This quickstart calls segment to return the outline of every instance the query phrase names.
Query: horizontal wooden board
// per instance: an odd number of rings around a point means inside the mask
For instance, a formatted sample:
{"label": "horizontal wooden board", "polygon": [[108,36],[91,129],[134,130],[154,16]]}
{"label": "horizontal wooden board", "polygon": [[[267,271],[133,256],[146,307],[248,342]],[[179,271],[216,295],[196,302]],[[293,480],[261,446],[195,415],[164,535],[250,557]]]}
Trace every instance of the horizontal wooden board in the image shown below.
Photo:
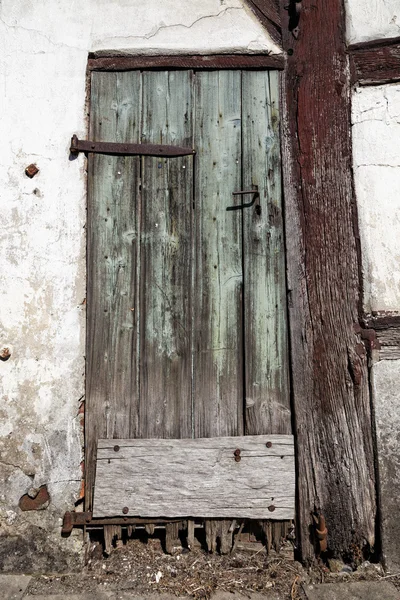
{"label": "horizontal wooden board", "polygon": [[92,71],[122,71],[136,69],[248,69],[275,69],[282,70],[284,67],[284,54],[232,55],[179,55],[157,56],[106,56],[101,52],[92,54],[88,61],[88,68]]}
{"label": "horizontal wooden board", "polygon": [[364,42],[352,45],[348,49],[350,56],[351,75],[352,83],[357,83],[361,85],[380,85],[386,83],[396,82],[400,80],[400,38],[391,38],[387,39],[375,40],[368,42]]}
{"label": "horizontal wooden board", "polygon": [[[186,439],[163,439],[99,440],[98,445],[96,478],[93,513],[94,517],[109,517],[122,515],[148,517],[171,517],[280,519],[293,519],[295,507],[295,472],[293,435],[259,435],[251,436]],[[236,462],[234,452],[240,448],[241,461]]]}

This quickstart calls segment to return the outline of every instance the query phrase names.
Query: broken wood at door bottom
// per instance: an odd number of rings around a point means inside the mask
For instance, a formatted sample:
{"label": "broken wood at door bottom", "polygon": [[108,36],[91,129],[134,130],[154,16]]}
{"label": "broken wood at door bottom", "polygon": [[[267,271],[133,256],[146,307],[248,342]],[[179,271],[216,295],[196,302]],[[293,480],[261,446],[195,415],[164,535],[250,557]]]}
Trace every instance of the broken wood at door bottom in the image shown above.
{"label": "broken wood at door bottom", "polygon": [[180,517],[268,519],[280,520],[293,519],[295,510],[295,472],[293,435],[258,435],[251,436],[186,439],[152,439],[98,440],[98,444],[93,513],[94,517],[130,516],[175,518]]}

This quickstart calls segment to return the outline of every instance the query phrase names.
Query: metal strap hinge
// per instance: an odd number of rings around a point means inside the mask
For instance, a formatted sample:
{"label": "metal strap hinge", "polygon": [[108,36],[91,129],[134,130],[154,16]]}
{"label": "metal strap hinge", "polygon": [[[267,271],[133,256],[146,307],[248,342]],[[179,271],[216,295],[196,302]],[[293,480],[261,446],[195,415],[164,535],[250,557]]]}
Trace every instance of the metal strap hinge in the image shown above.
{"label": "metal strap hinge", "polygon": [[92,153],[96,153],[116,155],[140,155],[164,157],[176,157],[189,155],[193,155],[197,152],[193,148],[170,145],[148,144],[119,143],[111,142],[98,142],[83,140],[79,140],[77,136],[73,135],[71,139],[70,153],[77,153],[81,152]]}

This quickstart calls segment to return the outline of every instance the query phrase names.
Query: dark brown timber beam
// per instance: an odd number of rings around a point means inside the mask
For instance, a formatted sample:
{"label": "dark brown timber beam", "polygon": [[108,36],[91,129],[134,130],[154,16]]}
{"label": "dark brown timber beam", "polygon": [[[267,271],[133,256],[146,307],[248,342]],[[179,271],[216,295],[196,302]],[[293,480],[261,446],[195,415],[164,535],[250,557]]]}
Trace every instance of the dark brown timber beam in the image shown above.
{"label": "dark brown timber beam", "polygon": [[360,43],[349,46],[348,50],[350,57],[351,74],[352,84],[357,83],[361,85],[375,85],[400,81],[400,37],[390,39],[376,40],[370,42]]}
{"label": "dark brown timber beam", "polygon": [[88,64],[89,71],[121,71],[137,69],[255,69],[283,69],[284,65],[284,58],[282,54],[228,55],[192,55],[148,56],[107,56],[94,54],[89,57]]}
{"label": "dark brown timber beam", "polygon": [[282,3],[282,26],[284,47],[288,54],[287,67],[282,75],[283,151],[290,329],[292,364],[292,378],[298,476],[298,536],[302,559],[313,558],[313,512],[324,515],[328,532],[328,551],[349,558],[374,543],[376,504],[374,458],[366,350],[358,332],[361,313],[361,287],[359,242],[356,207],[352,183],[350,117],[350,85],[345,39],[345,18],[343,0],[303,0],[295,15],[300,16],[294,36],[289,30],[289,16]]}
{"label": "dark brown timber beam", "polygon": [[281,25],[281,19],[279,9],[279,2],[274,0],[246,0],[249,7],[268,32],[274,42],[280,46],[282,42]]}

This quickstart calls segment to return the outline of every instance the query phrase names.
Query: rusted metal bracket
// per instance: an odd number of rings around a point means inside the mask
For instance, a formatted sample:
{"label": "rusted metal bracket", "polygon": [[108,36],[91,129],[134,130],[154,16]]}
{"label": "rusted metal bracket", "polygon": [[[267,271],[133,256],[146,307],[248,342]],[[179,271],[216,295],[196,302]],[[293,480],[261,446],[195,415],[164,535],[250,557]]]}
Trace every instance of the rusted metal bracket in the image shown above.
{"label": "rusted metal bracket", "polygon": [[183,519],[152,518],[130,517],[93,518],[91,511],[81,512],[68,511],[64,515],[62,529],[62,535],[69,535],[74,527],[101,527],[107,525],[117,525],[121,526],[138,525],[163,524],[181,522]]}
{"label": "rusted metal bracket", "polygon": [[176,157],[189,155],[193,155],[197,152],[192,148],[187,147],[170,145],[148,144],[119,143],[111,142],[96,142],[84,140],[79,140],[77,136],[73,135],[71,139],[70,152],[76,154],[80,152],[105,154],[114,155],[127,155],[125,156],[141,155],[163,157]]}
{"label": "rusted metal bracket", "polygon": [[326,524],[325,517],[321,514],[313,515],[314,522],[315,528],[315,536],[319,543],[319,549],[320,553],[326,552],[327,548],[327,542],[328,530]]}

